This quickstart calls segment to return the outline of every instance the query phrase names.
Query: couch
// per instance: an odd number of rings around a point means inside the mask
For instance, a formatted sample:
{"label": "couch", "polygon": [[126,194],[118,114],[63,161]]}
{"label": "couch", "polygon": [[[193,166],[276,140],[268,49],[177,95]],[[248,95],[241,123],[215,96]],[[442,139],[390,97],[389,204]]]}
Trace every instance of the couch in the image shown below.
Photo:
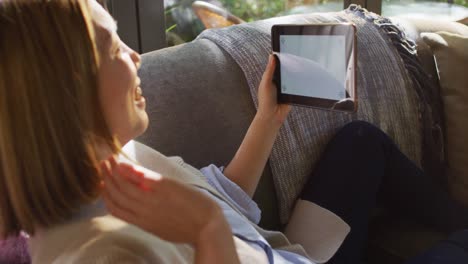
{"label": "couch", "polygon": [[[142,67],[140,71],[143,90],[147,100],[147,109],[151,124],[146,133],[137,139],[167,155],[179,155],[187,162],[197,167],[202,167],[212,163],[226,166],[235,153],[256,111],[243,72],[230,55],[211,41],[204,39],[199,39],[189,43],[148,53],[142,56]],[[372,222],[369,242],[366,258],[369,263],[399,263],[445,238],[447,234],[394,215],[378,214]],[[420,32],[429,32],[446,31],[461,34],[468,34],[467,27],[457,23],[403,18],[392,18],[417,44],[418,56],[431,83],[438,89],[439,81],[433,55],[430,49],[420,38]],[[283,230],[279,219],[276,193],[282,191],[275,189],[270,168],[267,164],[254,197],[262,210],[261,226],[268,229]]]}

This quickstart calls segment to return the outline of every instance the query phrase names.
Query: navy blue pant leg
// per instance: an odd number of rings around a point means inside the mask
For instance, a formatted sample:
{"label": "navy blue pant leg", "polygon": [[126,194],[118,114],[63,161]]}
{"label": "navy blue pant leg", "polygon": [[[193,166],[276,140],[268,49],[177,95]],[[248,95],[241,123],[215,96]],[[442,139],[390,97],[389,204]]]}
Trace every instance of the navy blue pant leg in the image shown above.
{"label": "navy blue pant leg", "polygon": [[446,231],[453,231],[468,225],[468,221],[463,222],[463,218],[468,220],[468,213],[460,219],[460,212],[467,211],[464,207],[454,201],[443,188],[430,179],[402,153],[388,136],[378,128],[366,122],[356,121],[344,126],[330,142],[304,188],[300,198],[313,202],[335,213],[351,226],[351,231],[330,263],[359,263],[367,238],[370,214],[378,203],[392,210],[396,213],[410,216]]}

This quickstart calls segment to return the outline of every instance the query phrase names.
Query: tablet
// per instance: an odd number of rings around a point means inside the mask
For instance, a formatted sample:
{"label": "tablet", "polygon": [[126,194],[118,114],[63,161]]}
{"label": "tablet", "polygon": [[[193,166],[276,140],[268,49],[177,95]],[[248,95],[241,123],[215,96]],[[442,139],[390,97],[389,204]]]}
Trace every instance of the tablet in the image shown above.
{"label": "tablet", "polygon": [[353,112],[357,111],[356,82],[356,27],[350,23],[341,23],[337,24],[278,25],[272,26],[272,47],[276,60],[276,67],[274,77],[274,81],[277,87],[278,102],[330,110]]}

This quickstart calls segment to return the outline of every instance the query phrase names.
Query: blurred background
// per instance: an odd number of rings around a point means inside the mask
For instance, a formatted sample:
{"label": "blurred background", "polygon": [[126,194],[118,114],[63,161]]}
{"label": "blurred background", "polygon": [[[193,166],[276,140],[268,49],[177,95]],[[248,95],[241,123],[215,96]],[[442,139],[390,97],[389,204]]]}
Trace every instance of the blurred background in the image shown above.
{"label": "blurred background", "polygon": [[[165,27],[167,46],[172,46],[191,41],[206,28],[216,28],[278,16],[318,12],[329,12],[342,10],[349,1],[343,0],[207,0],[203,1],[187,0],[164,0]],[[422,1],[414,0],[367,0],[367,5],[374,4],[376,12],[386,16],[407,16],[446,20],[461,21],[468,19],[468,0],[426,0]]]}
{"label": "blurred background", "polygon": [[436,21],[458,21],[468,26],[468,0],[98,0],[107,8],[118,22],[119,26],[118,32],[120,37],[133,49],[141,53],[148,52],[192,41],[204,30],[210,28],[217,28],[274,17],[295,14],[303,14],[319,12],[331,12],[343,10],[353,3],[360,5],[370,11],[387,17],[400,16],[424,18]]}

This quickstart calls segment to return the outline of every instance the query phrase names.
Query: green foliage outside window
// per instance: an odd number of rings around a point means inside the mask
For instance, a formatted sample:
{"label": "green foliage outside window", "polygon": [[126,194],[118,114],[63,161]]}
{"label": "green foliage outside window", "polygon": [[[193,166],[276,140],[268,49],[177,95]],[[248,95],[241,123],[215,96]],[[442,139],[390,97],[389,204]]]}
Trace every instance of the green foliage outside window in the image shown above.
{"label": "green foliage outside window", "polygon": [[[282,14],[287,11],[287,2],[294,3],[299,5],[305,1],[298,0],[257,0],[253,1],[239,0],[219,0],[227,10],[228,10],[234,15],[248,22],[263,19],[274,17]],[[314,2],[317,4],[326,4],[330,2],[343,2],[343,0],[321,0]]]}
{"label": "green foliage outside window", "polygon": [[468,7],[468,1],[466,0],[455,0],[454,3],[462,6]]}
{"label": "green foliage outside window", "polygon": [[[452,1],[448,0],[419,0],[421,1],[415,0],[383,0],[384,2],[391,3],[402,3],[421,2],[434,2],[449,3]],[[468,0],[452,0],[453,4],[459,5],[461,6],[468,7]]]}
{"label": "green foliage outside window", "polygon": [[248,22],[261,19],[273,17],[280,13],[284,11],[285,7],[285,0],[258,0],[254,2],[247,1],[231,0],[220,0],[224,7],[228,10],[234,15]]}
{"label": "green foliage outside window", "polygon": [[[253,1],[239,0],[219,0],[227,10],[228,10],[234,15],[248,22],[272,17],[280,15],[286,11],[286,3],[288,0],[258,0]],[[415,2],[444,2],[446,3],[451,1],[445,0],[424,0],[420,1],[416,0],[382,0],[392,4],[401,4]],[[457,5],[468,7],[468,0],[453,0],[453,3]],[[321,0],[316,2],[319,4],[326,4],[330,2],[342,2],[344,1],[330,0]],[[295,0],[289,0],[288,2],[293,2],[300,3],[305,1]]]}
{"label": "green foliage outside window", "polygon": [[[216,2],[222,5],[222,7],[234,15],[248,22],[288,14],[293,6],[308,5],[307,3],[324,4],[324,6],[329,6],[333,5],[335,9],[340,10],[344,0],[214,0],[209,2]],[[193,40],[204,28],[202,24],[196,17],[192,10],[191,4],[196,0],[163,0],[171,4],[166,5],[166,32],[169,46],[178,44]],[[449,3],[452,2],[456,5],[461,6],[468,7],[468,0],[381,0],[383,5],[385,4],[394,6],[403,5],[414,3],[419,3],[423,4],[433,2]],[[317,12],[312,9],[309,9],[305,12]],[[304,12],[304,8],[300,11]]]}

